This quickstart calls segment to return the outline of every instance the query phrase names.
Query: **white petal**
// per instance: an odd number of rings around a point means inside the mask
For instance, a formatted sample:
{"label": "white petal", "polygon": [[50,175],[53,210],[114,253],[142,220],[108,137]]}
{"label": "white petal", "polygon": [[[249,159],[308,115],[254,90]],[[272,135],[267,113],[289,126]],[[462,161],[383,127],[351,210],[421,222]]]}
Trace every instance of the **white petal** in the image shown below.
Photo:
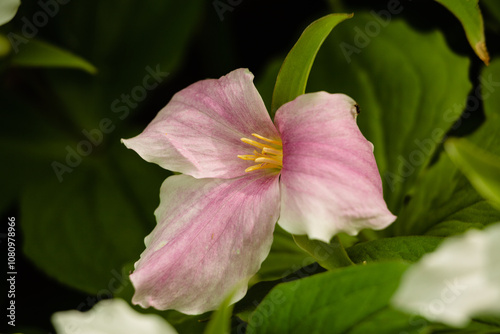
{"label": "white petal", "polygon": [[160,316],[152,314],[142,314],[137,312],[132,308],[122,299],[113,299],[109,300],[103,300],[98,303],[90,310],[86,312],[82,312],[75,310],[57,312],[52,315],[52,322],[58,334],[136,334],[140,333],[157,334],[172,334],[177,333],[175,329],[162,318]]}
{"label": "white petal", "polygon": [[452,326],[463,327],[467,325],[471,318],[475,316],[493,314],[500,315],[500,224],[495,224],[481,231],[477,230],[472,230],[459,237],[454,237],[444,241],[436,251],[425,256],[408,270],[403,277],[401,284],[392,301],[393,305],[405,311],[421,315],[432,321],[441,322]]}

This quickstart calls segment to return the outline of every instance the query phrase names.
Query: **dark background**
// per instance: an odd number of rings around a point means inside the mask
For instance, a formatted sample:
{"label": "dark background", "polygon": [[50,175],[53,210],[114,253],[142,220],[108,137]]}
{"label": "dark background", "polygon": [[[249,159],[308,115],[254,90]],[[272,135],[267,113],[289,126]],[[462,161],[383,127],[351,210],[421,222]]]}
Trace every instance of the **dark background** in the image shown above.
{"label": "dark background", "polygon": [[[332,1],[332,5],[326,1],[256,1],[244,0],[231,11],[225,11],[222,22],[211,1],[205,1],[194,31],[179,64],[164,83],[148,96],[126,121],[127,125],[133,124],[135,128],[143,128],[169,100],[174,93],[196,81],[207,78],[217,78],[237,68],[248,67],[258,79],[265,71],[271,60],[283,58],[293,45],[304,28],[315,19],[332,12],[332,8],[339,12],[348,12],[363,9],[377,10],[385,8],[387,1]],[[5,327],[5,318],[1,325],[1,331],[33,333],[55,332],[50,323],[50,317],[54,312],[76,308],[83,303],[83,309],[89,309],[97,300],[95,295],[88,295],[62,284],[48,276],[23,255],[23,234],[19,224],[23,223],[19,200],[15,195],[3,193],[7,199],[3,209],[3,220],[7,222],[7,217],[16,217],[17,235],[16,327],[15,331]],[[402,1],[410,10],[406,10],[400,15],[419,30],[439,29],[444,32],[450,47],[456,52],[468,56],[472,62],[470,77],[475,84],[481,62],[474,54],[467,41],[459,22],[444,8],[432,1]],[[2,74],[2,90],[8,94],[14,94],[28,102],[42,103],[40,93],[34,88],[46,85],[47,73],[51,71],[64,71],[60,69],[46,69],[7,67]],[[65,12],[80,5],[81,0],[75,0],[61,7],[60,13],[39,32],[40,38],[71,50],[71,46],[61,44],[60,29]],[[483,11],[488,29],[486,37],[490,54],[492,58],[499,52],[498,27],[489,21],[489,12]],[[36,2],[24,1],[17,16],[3,31],[18,31],[22,26],[21,18],[40,9]],[[455,130],[456,134],[465,134],[476,128],[483,119],[481,112],[476,112],[467,124]],[[20,192],[24,184],[6,185],[13,182],[8,174],[2,177],[5,192],[16,187]],[[21,123],[5,123],[1,125],[22,133],[25,127]],[[59,116],[47,109],[45,117],[48,121],[60,122]],[[94,17],[86,12],[81,15],[90,27],[93,23]],[[31,170],[32,176],[23,178],[26,182],[39,175],[35,165]],[[10,164],[10,155],[3,155],[2,164]],[[149,228],[155,222],[151,214],[148,218]],[[116,66],[114,59],[109,59],[108,67]],[[2,250],[6,249],[5,237],[1,241]],[[152,39],[148,43],[162,43],[162,40]],[[1,111],[4,116],[13,111],[5,109]],[[121,133],[105,140],[116,140]],[[128,69],[118,68],[125,73]],[[139,159],[130,154],[131,159]],[[135,22],[131,21],[129,25],[134,26]],[[179,0],[177,6],[183,6]],[[80,50],[74,50],[78,55]]]}

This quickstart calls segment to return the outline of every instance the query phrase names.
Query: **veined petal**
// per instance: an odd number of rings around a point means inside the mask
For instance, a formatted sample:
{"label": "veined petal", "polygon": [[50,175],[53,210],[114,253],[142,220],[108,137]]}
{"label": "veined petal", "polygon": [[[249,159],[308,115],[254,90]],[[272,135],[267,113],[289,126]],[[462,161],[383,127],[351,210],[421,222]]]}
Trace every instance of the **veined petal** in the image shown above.
{"label": "veined petal", "polygon": [[142,314],[137,312],[122,299],[111,299],[109,300],[103,300],[98,303],[90,310],[86,312],[82,312],[75,310],[64,311],[54,313],[52,317],[52,322],[58,334],[74,334],[78,333],[91,334],[135,334],[139,333],[158,334],[177,334],[176,330],[160,316],[152,314]]}
{"label": "veined petal", "polygon": [[432,321],[442,322],[451,326],[462,327],[466,326],[473,317],[484,315],[500,315],[500,242],[500,222],[481,230],[471,230],[460,236],[450,238],[444,241],[435,252],[427,254],[417,263],[410,267],[403,277],[400,285],[392,299],[392,304],[396,307],[405,311],[421,315]]}
{"label": "veined petal", "polygon": [[283,167],[281,173],[281,213],[279,225],[292,234],[307,234],[309,238],[328,242],[336,233],[343,232],[354,235],[364,228],[383,229],[396,219],[388,210],[383,198],[381,180],[374,157],[372,144],[363,137],[355,121],[357,114],[356,103],[348,96],[341,94],[331,94],[321,92],[303,95],[282,106],[276,113],[275,122],[281,134],[283,145]]}
{"label": "veined petal", "polygon": [[[238,283],[247,282],[258,270],[270,251],[274,226],[279,214],[279,188],[277,175],[271,176],[262,172],[256,172],[242,177],[228,180],[214,179],[196,179],[187,175],[170,176],[163,184],[161,190],[161,204],[155,213],[158,224],[151,234],[146,238],[146,248],[136,265],[136,269],[130,277],[136,291],[132,302],[145,307],[151,306],[158,309],[174,309],[187,314],[199,314],[217,308],[224,298]],[[236,293],[233,302],[243,298],[247,288],[246,284]]]}
{"label": "veined petal", "polygon": [[248,146],[239,139],[256,133],[269,138],[280,138],[267,112],[263,101],[253,83],[253,75],[246,69],[238,69],[218,79],[203,80],[193,84],[177,93],[141,134],[131,139],[123,140],[126,146],[134,150],[147,161],[156,163],[164,168],[196,177],[229,178],[237,177],[245,174],[244,170],[249,166],[247,162],[237,158],[237,155],[252,153]]}

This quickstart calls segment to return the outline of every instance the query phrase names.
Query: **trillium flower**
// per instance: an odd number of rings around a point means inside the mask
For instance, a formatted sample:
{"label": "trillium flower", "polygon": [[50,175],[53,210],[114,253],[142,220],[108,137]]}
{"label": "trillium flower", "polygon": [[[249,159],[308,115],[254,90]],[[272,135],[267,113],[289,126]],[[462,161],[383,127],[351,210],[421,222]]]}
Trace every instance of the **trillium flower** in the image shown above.
{"label": "trillium flower", "polygon": [[57,312],[52,315],[52,322],[56,330],[57,334],[76,334],[80,333],[87,334],[135,334],[139,333],[158,334],[177,334],[176,330],[160,316],[152,314],[142,314],[137,312],[133,309],[122,299],[112,299],[108,300],[103,300],[98,303],[90,310],[86,312],[82,312],[75,310]]}
{"label": "trillium flower", "polygon": [[[199,81],[177,93],[140,135],[122,142],[146,160],[182,174],[168,177],[161,187],[160,205],[156,211],[157,226],[145,240],[146,248],[130,277],[136,290],[132,301],[145,307],[153,306],[158,309],[174,309],[189,314],[196,314],[215,309],[232,287],[242,281],[247,282],[258,270],[270,251],[275,223],[292,234],[307,234],[309,238],[327,242],[340,231],[353,235],[363,228],[382,229],[395,220],[383,200],[381,180],[373,154],[373,145],[364,138],[356,124],[358,109],[356,102],[346,95],[321,92],[302,95],[278,109],[273,123],[253,82],[253,76],[247,69],[238,69],[221,78]],[[246,292],[246,284],[236,293],[233,302],[241,299]]]}
{"label": "trillium flower", "polygon": [[468,231],[463,235],[444,240],[435,252],[427,254],[417,263],[408,269],[402,279],[401,283],[392,300],[393,305],[405,311],[423,316],[430,320],[444,323],[451,326],[460,327],[465,327],[474,316],[487,315],[500,315],[500,242],[500,222],[481,231],[477,230]]}

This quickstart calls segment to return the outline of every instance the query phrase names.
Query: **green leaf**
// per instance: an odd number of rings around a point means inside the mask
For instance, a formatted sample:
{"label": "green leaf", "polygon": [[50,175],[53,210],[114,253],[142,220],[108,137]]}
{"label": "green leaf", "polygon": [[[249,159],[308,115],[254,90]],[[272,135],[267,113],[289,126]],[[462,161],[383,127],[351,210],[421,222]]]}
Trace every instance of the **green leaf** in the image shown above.
{"label": "green leaf", "polygon": [[[158,190],[165,172],[157,173],[162,170],[152,164],[136,168],[132,166],[113,163],[127,161],[120,156],[120,150],[115,150],[108,158],[100,157],[97,151],[85,159],[59,182],[49,162],[37,175],[41,178],[25,186],[21,199],[21,209],[22,229],[25,239],[23,251],[30,259],[47,274],[65,284],[95,295],[100,293],[106,296],[117,292],[127,285],[125,278],[129,272],[122,273],[123,264],[136,262],[144,248],[144,238],[154,226],[153,210],[158,204]],[[151,185],[149,190],[136,193],[136,181]],[[135,181],[126,178],[129,168],[133,168]],[[150,202],[146,207],[143,201],[138,199],[144,195]],[[68,161],[57,157],[54,161],[64,164]],[[64,145],[60,147],[64,151]],[[137,177],[138,171],[141,177]]]}
{"label": "green leaf", "polygon": [[17,12],[19,5],[20,7],[21,1],[19,0],[2,0],[0,3],[0,25],[2,25],[8,22],[13,19]]}
{"label": "green leaf", "polygon": [[255,283],[264,280],[268,281],[282,278],[290,273],[314,262],[314,258],[310,256],[296,245],[291,235],[280,227],[277,224],[274,233],[274,238],[270,253],[262,264],[260,269],[256,275],[252,278],[251,283]]}
{"label": "green leaf", "polygon": [[[447,155],[442,153],[437,162],[422,174],[418,182],[418,186],[412,194],[409,202],[402,210],[393,226],[395,233],[399,235],[425,234],[439,236],[444,236],[461,233],[470,228],[481,228],[488,224],[500,221],[500,212],[493,207],[478,193]],[[474,90],[475,94],[470,99],[474,103],[478,103],[479,99],[483,99],[486,120],[478,130],[467,137],[469,142],[484,149],[493,155],[500,155],[500,111],[498,107],[500,103],[500,59],[495,59],[483,72],[480,77],[481,90]],[[467,109],[463,116],[465,120],[472,111]]]}
{"label": "green leaf", "polygon": [[[427,231],[424,231],[426,235],[431,236],[444,237],[461,234],[472,228],[479,229],[485,228],[484,226],[497,220],[498,216],[496,215],[491,218],[484,214],[483,211],[487,211],[491,210],[491,206],[484,202],[479,202],[479,205],[475,205],[465,206],[464,211],[474,211],[478,213],[478,215],[471,214],[469,219],[465,214],[461,214],[465,221],[461,221],[456,219],[451,219],[440,222],[428,228]],[[461,211],[461,208],[457,209]]]}
{"label": "green leaf", "polygon": [[[100,73],[91,84],[99,112],[108,113],[113,99],[121,99],[122,94],[131,95],[131,90],[137,86],[143,86],[143,80],[149,73],[147,67],[153,70],[171,74],[179,70],[188,43],[193,35],[202,15],[204,2],[200,0],[179,3],[174,0],[144,0],[139,7],[134,0],[111,0],[107,1],[89,0],[84,2],[73,3],[65,8],[65,13],[54,18],[54,23],[61,32],[59,36],[62,45],[73,45],[73,51],[88,59],[100,69]],[[78,103],[71,102],[72,96],[67,97],[61,94],[68,106],[72,108],[88,99],[88,95],[85,91],[85,85],[76,85],[73,93],[78,99]],[[66,85],[67,77],[53,74],[55,88]],[[88,17],[93,18],[94,29],[88,29]],[[155,80],[150,80],[149,84],[154,84]],[[132,100],[133,104],[141,102]]]}
{"label": "green leaf", "polygon": [[452,160],[467,177],[478,192],[485,198],[492,201],[500,209],[500,156],[491,155],[477,146],[464,139],[450,139],[445,144],[446,151]]}
{"label": "green leaf", "polygon": [[467,327],[458,329],[456,328],[451,328],[447,326],[438,324],[434,324],[433,326],[432,334],[485,334],[500,333],[500,326],[499,319],[494,319],[492,318],[488,319],[481,317],[481,319],[473,320]]}
{"label": "green leaf", "polygon": [[439,244],[444,239],[439,237],[425,236],[406,236],[402,237],[396,237],[379,239],[357,244],[347,249],[350,258],[356,263],[372,262],[394,260],[400,260],[412,262],[416,262],[426,253],[434,251]]}
{"label": "green leaf", "polygon": [[464,0],[460,1],[452,0],[435,0],[444,6],[458,18],[464,29],[468,40],[471,46],[477,55],[484,63],[488,65],[490,58],[485,44],[484,27],[483,18],[478,3],[479,0]]}
{"label": "green leaf", "polygon": [[94,66],[84,59],[69,52],[63,49],[42,41],[36,40],[30,40],[18,52],[14,54],[11,60],[11,63],[16,66],[29,67],[40,67],[63,68],[71,68],[83,70],[94,75],[98,71]]}
{"label": "green leaf", "polygon": [[405,235],[426,234],[436,236],[447,236],[461,233],[472,227],[477,227],[481,228],[488,224],[500,221],[500,213],[489,204],[479,195],[446,155],[441,155],[438,162],[423,174],[419,182],[419,186],[412,195],[411,199],[398,216],[397,220],[393,224],[393,230],[396,235]]}
{"label": "green leaf", "polygon": [[353,263],[346,252],[338,236],[333,237],[329,244],[319,240],[311,240],[305,235],[294,235],[293,237],[297,245],[309,253],[324,269],[333,270],[342,267],[353,265]]}
{"label": "green leaf", "polygon": [[234,304],[230,304],[237,289],[234,289],[223,301],[217,310],[213,313],[209,322],[203,334],[230,334],[230,325]]}
{"label": "green leaf", "polygon": [[330,33],[334,27],[344,20],[351,18],[354,14],[330,14],[319,19],[310,24],[304,31],[288,54],[283,63],[277,78],[273,94],[271,112],[271,117],[281,105],[293,100],[298,96],[304,94],[310,71],[317,53],[326,38]]}
{"label": "green leaf", "polygon": [[[246,333],[345,333],[349,331],[355,332],[356,328],[366,326],[371,322],[380,322],[380,317],[402,326],[396,330],[402,331],[409,329],[411,325],[408,321],[408,316],[400,313],[387,311],[388,302],[398,285],[401,276],[408,266],[402,263],[378,263],[365,265],[348,267],[316,275],[292,282],[281,284],[275,287],[259,305],[252,315]],[[379,317],[375,316],[378,312],[382,312]]]}
{"label": "green leaf", "polygon": [[390,308],[386,308],[375,313],[367,318],[366,320],[352,328],[352,330],[346,332],[346,334],[365,334],[369,333],[398,334],[408,334],[429,333],[428,328],[428,323],[425,319],[415,316],[409,316],[399,311]]}
{"label": "green leaf", "polygon": [[325,90],[334,93],[345,93],[357,101],[362,109],[357,121],[364,136],[374,144],[374,153],[383,180],[384,196],[390,210],[398,216],[406,196],[416,184],[417,177],[429,163],[443,137],[459,117],[465,105],[467,95],[471,87],[468,77],[469,60],[456,54],[449,49],[442,33],[438,31],[424,32],[417,31],[403,21],[396,19],[386,22],[374,14],[360,12],[352,19],[337,27],[328,38],[319,52],[309,80],[308,91]]}

